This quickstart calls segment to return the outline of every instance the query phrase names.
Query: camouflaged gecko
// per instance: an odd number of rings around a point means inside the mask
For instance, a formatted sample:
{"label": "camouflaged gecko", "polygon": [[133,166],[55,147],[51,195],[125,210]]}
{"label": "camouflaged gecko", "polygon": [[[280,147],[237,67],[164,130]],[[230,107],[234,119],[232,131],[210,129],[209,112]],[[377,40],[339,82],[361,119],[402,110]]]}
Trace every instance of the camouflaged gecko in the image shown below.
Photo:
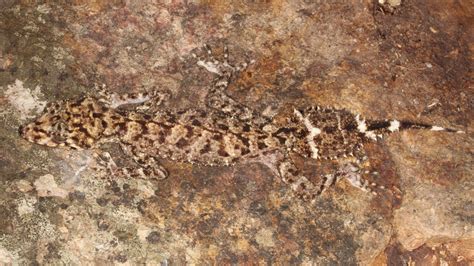
{"label": "camouflaged gecko", "polygon": [[[270,167],[285,183],[289,184],[299,197],[306,200],[312,200],[326,188],[334,182],[341,173],[353,178],[355,173],[360,170],[358,166],[364,157],[363,144],[370,141],[376,141],[384,135],[401,130],[410,129],[427,129],[439,131],[457,132],[455,130],[423,124],[394,120],[367,120],[346,110],[329,108],[313,107],[302,109],[296,109],[283,126],[276,125],[271,118],[261,116],[245,106],[238,103],[226,94],[225,90],[236,75],[247,67],[251,62],[234,66],[228,62],[227,48],[224,49],[222,61],[215,59],[210,49],[206,48],[204,57],[195,56],[198,65],[215,74],[216,78],[207,96],[207,110],[168,111],[159,109],[145,113],[135,110],[123,110],[119,107],[125,104],[151,103],[158,106],[165,97],[160,92],[131,94],[120,96],[110,94],[106,95],[106,99],[87,97],[76,100],[58,102],[49,104],[42,115],[33,122],[20,128],[21,136],[31,142],[52,147],[62,146],[77,149],[92,149],[107,141],[116,141],[120,144],[124,152],[132,157],[138,165],[138,173],[145,178],[165,178],[168,174],[156,159],[165,159],[211,166],[232,164],[249,161],[276,154],[279,159],[272,161]],[[324,178],[322,184],[315,185],[302,175],[290,158],[293,154],[317,160],[332,160],[345,157],[348,167],[343,167],[340,173]],[[356,180],[361,188],[367,187],[361,180]]]}

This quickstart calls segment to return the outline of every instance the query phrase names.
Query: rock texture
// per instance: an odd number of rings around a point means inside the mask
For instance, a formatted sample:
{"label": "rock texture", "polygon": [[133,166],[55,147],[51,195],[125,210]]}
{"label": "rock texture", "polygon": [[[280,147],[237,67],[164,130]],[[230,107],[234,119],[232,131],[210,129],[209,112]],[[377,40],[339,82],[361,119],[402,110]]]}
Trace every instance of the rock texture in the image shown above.
{"label": "rock texture", "polygon": [[[258,264],[287,264],[396,265],[413,263],[427,265],[467,265],[474,261],[473,199],[473,96],[471,80],[472,34],[470,27],[474,7],[466,1],[329,1],[266,1],[225,3],[218,1],[153,3],[149,1],[117,1],[35,5],[28,2],[0,1],[0,122],[0,264],[84,264],[91,263]],[[359,190],[345,181],[338,182],[312,205],[293,199],[290,189],[280,182],[265,165],[251,162],[233,167],[200,167],[163,161],[171,176],[165,181],[119,179],[109,182],[93,170],[94,159],[91,152],[43,148],[26,142],[17,136],[18,126],[39,112],[47,102],[96,92],[97,85],[116,92],[137,91],[160,87],[172,92],[168,108],[200,106],[211,76],[190,63],[189,52],[205,43],[218,47],[224,43],[228,44],[233,57],[254,59],[255,63],[228,90],[234,98],[262,112],[270,106],[279,113],[290,112],[292,108],[314,104],[343,107],[373,118],[393,118],[413,120],[464,130],[466,134],[412,131],[395,134],[380,143],[366,147],[372,168],[379,173],[377,182],[385,186],[385,190],[375,195]],[[295,159],[313,179],[332,165]],[[106,150],[120,158],[120,149],[111,143]]]}

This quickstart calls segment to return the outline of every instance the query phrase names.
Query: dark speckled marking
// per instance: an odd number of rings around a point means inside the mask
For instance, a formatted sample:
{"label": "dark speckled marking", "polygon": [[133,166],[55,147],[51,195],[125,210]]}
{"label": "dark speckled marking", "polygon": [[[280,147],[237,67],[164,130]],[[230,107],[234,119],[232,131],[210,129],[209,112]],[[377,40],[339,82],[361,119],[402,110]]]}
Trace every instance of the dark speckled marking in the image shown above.
{"label": "dark speckled marking", "polygon": [[202,149],[200,150],[200,154],[205,154],[209,152],[210,152],[211,148],[210,144],[211,143],[207,142],[206,143]]}
{"label": "dark speckled marking", "polygon": [[181,149],[185,147],[189,144],[187,140],[185,138],[181,138],[176,144],[176,147]]}
{"label": "dark speckled marking", "polygon": [[218,151],[219,156],[225,157],[229,157],[230,155],[225,151],[223,147],[221,147]]}

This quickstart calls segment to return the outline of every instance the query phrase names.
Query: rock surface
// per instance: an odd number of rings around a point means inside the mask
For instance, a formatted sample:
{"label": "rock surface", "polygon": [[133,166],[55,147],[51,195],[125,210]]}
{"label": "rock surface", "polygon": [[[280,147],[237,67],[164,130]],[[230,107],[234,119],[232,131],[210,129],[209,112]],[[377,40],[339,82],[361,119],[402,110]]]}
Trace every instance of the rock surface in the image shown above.
{"label": "rock surface", "polygon": [[[473,148],[472,130],[474,113],[471,78],[472,34],[470,27],[474,7],[466,1],[310,1],[201,2],[172,1],[159,4],[148,1],[101,1],[35,5],[27,2],[0,1],[0,122],[0,264],[73,264],[102,263],[195,264],[265,263],[286,264],[397,265],[413,263],[427,265],[467,265],[474,261]],[[171,176],[165,181],[119,179],[109,182],[92,169],[92,153],[87,151],[77,152],[39,147],[22,140],[17,133],[18,127],[41,110],[46,102],[77,97],[104,85],[112,92],[139,91],[156,87],[168,89],[172,95],[167,109],[204,106],[202,98],[212,77],[190,63],[189,52],[205,43],[217,46],[227,42],[234,58],[253,58],[255,62],[228,90],[234,98],[262,112],[270,106],[282,114],[292,108],[315,104],[347,108],[368,117],[408,119],[464,130],[466,134],[411,131],[394,134],[386,140],[366,147],[372,168],[379,172],[378,181],[387,188],[376,195],[357,189],[345,181],[338,182],[311,205],[293,198],[290,189],[279,181],[265,165],[251,162],[233,167],[202,167],[163,161]],[[308,176],[315,178],[324,165],[301,161]],[[120,157],[117,147],[110,145],[107,150]]]}

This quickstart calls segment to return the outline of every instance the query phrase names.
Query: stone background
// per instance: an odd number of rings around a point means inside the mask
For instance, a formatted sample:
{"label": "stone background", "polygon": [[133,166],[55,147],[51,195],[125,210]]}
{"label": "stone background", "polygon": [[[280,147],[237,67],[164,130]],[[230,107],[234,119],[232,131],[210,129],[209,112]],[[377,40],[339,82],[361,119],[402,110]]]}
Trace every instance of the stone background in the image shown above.
{"label": "stone background", "polygon": [[[474,6],[468,1],[383,1],[162,1],[74,1],[68,4],[35,4],[31,1],[2,0],[0,8],[0,264],[82,264],[86,263],[107,264],[231,264],[401,265],[412,263],[427,265],[467,265],[474,261],[473,148],[472,128],[474,115],[472,78],[473,22]],[[367,147],[371,166],[379,172],[377,182],[387,187],[375,195],[359,190],[343,179],[311,204],[294,199],[291,190],[279,181],[265,165],[251,162],[233,167],[201,167],[163,161],[171,175],[166,181],[118,179],[108,183],[89,167],[92,159],[91,151],[76,152],[38,147],[19,138],[17,128],[40,112],[45,103],[96,92],[95,87],[104,85],[111,91],[120,92],[164,88],[171,92],[170,109],[204,106],[203,98],[212,76],[191,64],[190,51],[206,43],[218,48],[227,43],[233,58],[252,58],[256,61],[229,89],[229,95],[261,112],[269,106],[283,114],[295,106],[321,105],[344,107],[367,117],[407,119],[465,130],[467,134],[420,131],[403,131]],[[315,179],[329,165],[298,160],[308,177]],[[117,146],[103,148],[120,157]]]}

